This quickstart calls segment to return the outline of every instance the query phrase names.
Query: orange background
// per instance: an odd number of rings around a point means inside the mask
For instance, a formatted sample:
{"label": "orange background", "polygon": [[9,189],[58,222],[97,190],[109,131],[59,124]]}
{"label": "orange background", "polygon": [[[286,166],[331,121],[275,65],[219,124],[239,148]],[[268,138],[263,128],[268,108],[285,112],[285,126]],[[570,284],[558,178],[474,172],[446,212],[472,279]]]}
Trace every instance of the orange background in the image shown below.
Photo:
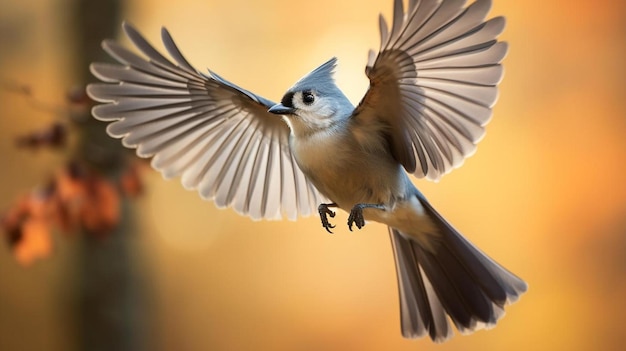
{"label": "orange background", "polygon": [[[416,179],[416,184],[446,218],[484,251],[529,282],[529,290],[494,330],[456,337],[444,345],[434,345],[428,340],[403,340],[400,335],[396,281],[391,250],[385,227],[372,223],[354,234],[341,226],[330,236],[320,227],[318,217],[291,222],[255,222],[201,200],[194,192],[186,192],[177,181],[164,181],[155,171],[147,176],[148,193],[135,203],[141,232],[129,238],[139,276],[146,284],[147,320],[143,329],[151,350],[218,350],[245,349],[268,350],[619,350],[625,345],[626,283],[626,187],[623,172],[626,156],[626,73],[626,2],[619,0],[588,2],[559,0],[495,1],[491,14],[507,16],[507,27],[502,37],[511,44],[505,63],[506,72],[493,118],[475,156],[437,184]],[[334,55],[340,58],[336,81],[356,104],[368,86],[363,70],[369,48],[378,48],[377,14],[391,15],[391,0],[359,1],[248,1],[136,0],[128,3],[125,17],[157,45],[160,25],[166,25],[191,63],[203,71],[207,67],[250,90],[277,101],[297,78]],[[79,238],[56,235],[54,256],[25,269],[15,262],[7,245],[0,245],[0,348],[8,350],[72,350],[75,346],[76,330],[70,308],[74,302]],[[3,1],[0,5],[0,79],[29,84],[38,98],[51,104],[62,103],[66,92],[72,85],[72,37],[64,23],[64,1]],[[0,89],[0,210],[8,207],[17,196],[43,181],[62,161],[62,157],[49,152],[16,151],[13,139],[54,119],[52,115],[35,109],[21,96]],[[347,215],[341,212],[335,222],[342,223]]]}

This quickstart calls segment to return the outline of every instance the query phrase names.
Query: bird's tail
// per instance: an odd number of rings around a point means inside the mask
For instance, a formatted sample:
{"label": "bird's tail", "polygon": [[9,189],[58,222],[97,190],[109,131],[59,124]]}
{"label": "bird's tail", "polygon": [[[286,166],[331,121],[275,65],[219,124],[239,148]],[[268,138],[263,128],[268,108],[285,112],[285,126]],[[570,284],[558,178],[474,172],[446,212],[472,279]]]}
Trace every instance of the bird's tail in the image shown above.
{"label": "bird's tail", "polygon": [[517,300],[521,294],[527,290],[526,283],[488,257],[468,241],[440,216],[426,200],[421,200],[425,210],[435,225],[437,233],[433,233],[425,240],[434,241],[427,246],[393,228],[389,228],[395,258],[400,299],[402,332],[404,337],[411,338],[423,337],[427,332],[434,342],[443,342],[452,336],[452,330],[448,321],[448,317],[461,333],[471,333],[478,329],[493,327],[499,318],[504,315],[504,306]]}

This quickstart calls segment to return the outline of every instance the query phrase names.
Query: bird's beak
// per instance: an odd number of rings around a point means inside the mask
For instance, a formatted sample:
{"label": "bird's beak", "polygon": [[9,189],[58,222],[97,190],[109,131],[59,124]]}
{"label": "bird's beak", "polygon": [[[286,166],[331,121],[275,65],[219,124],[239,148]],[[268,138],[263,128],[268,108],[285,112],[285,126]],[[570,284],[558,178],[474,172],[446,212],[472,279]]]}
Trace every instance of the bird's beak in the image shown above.
{"label": "bird's beak", "polygon": [[271,107],[268,111],[269,112],[274,114],[283,115],[290,115],[295,114],[295,109],[293,108],[287,107],[280,103],[278,103]]}

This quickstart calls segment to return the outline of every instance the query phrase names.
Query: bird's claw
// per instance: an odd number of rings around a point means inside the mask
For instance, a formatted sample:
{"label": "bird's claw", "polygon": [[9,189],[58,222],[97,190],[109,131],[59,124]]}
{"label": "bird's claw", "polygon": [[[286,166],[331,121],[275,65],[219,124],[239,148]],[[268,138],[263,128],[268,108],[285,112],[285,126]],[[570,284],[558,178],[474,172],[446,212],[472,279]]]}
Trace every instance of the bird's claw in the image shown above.
{"label": "bird's claw", "polygon": [[331,218],[335,217],[335,212],[334,212],[328,208],[330,207],[326,204],[320,204],[318,208],[318,210],[320,217],[322,225],[326,230],[329,233],[333,234],[333,232],[329,229],[335,228],[335,225],[330,224],[328,217],[329,215]]}
{"label": "bird's claw", "polygon": [[356,204],[352,209],[349,216],[348,221],[349,230],[352,231],[352,225],[354,224],[359,229],[360,229],[365,225],[365,221],[363,215],[363,208],[360,204]]}

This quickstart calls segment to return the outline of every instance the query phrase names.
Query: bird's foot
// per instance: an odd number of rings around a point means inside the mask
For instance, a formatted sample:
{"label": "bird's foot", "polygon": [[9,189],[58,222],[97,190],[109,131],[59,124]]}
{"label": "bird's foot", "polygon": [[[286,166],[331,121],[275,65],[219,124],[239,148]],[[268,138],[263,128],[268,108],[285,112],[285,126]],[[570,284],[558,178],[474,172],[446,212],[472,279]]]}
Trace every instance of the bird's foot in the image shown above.
{"label": "bird's foot", "polygon": [[367,208],[380,210],[385,211],[386,207],[382,204],[373,204],[361,203],[356,205],[351,209],[348,221],[348,225],[351,232],[353,224],[359,229],[365,226],[365,222],[363,212],[363,210]]}
{"label": "bird's foot", "polygon": [[322,224],[322,225],[326,230],[328,232],[332,234],[334,233],[329,229],[335,228],[335,225],[330,224],[328,217],[329,215],[331,218],[335,217],[335,212],[331,211],[329,207],[334,207],[338,206],[334,203],[330,204],[320,204],[318,208],[318,210]]}
{"label": "bird's foot", "polygon": [[365,221],[363,215],[363,209],[367,207],[370,207],[365,204],[357,204],[351,209],[348,221],[349,230],[352,231],[352,229],[353,223],[359,229],[360,229],[365,225]]}

